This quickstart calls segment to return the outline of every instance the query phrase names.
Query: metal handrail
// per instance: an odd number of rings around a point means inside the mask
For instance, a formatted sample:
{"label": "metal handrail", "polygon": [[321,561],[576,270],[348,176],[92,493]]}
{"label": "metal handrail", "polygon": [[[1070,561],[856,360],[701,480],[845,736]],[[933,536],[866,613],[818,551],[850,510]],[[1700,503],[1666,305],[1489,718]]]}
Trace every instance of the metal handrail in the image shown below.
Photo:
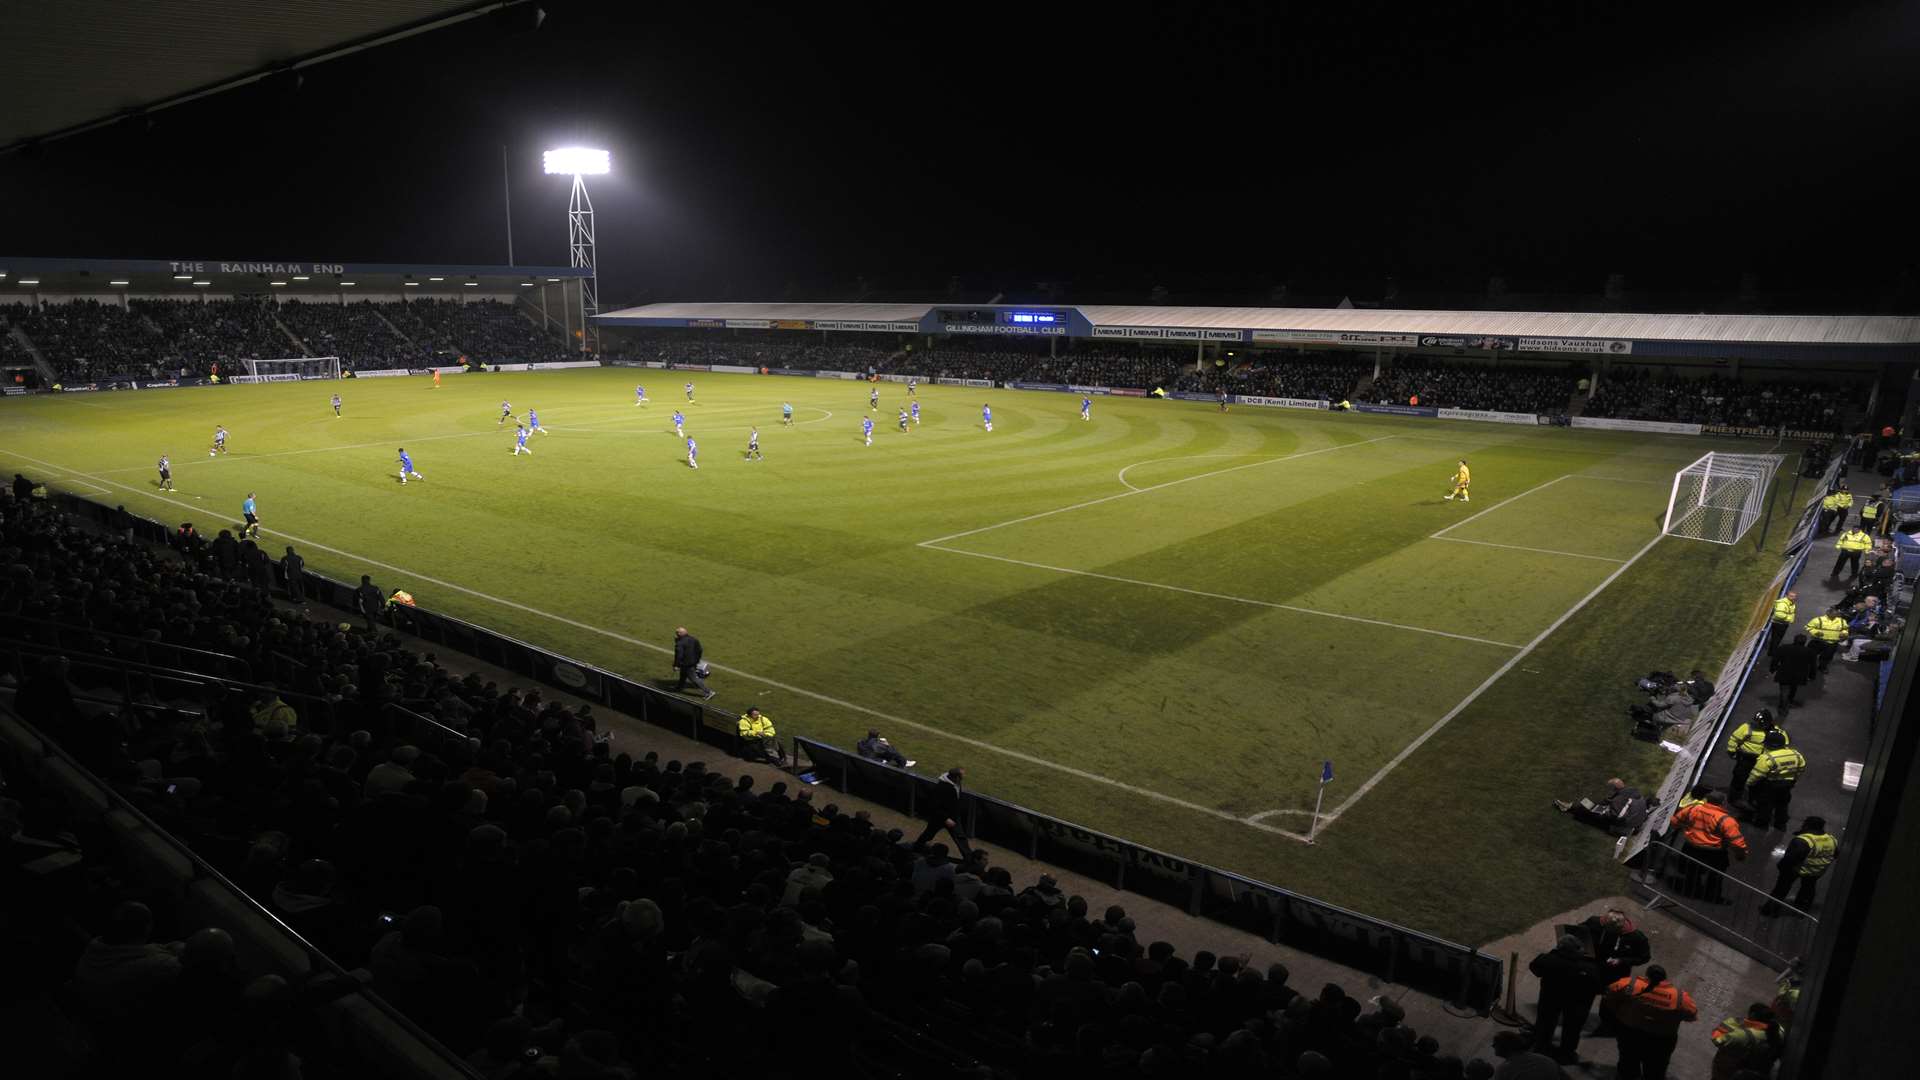
{"label": "metal handrail", "polygon": [[[207,684],[218,684],[227,689],[240,689],[257,692],[268,689],[266,685],[214,675],[155,665],[102,654],[82,652],[11,637],[0,638],[0,646],[43,655],[54,655],[88,664],[123,669],[137,669],[139,673],[180,682]],[[324,697],[275,687],[271,688],[276,695],[298,699],[319,705],[331,716],[334,704]]]}
{"label": "metal handrail", "polygon": [[156,647],[213,658],[236,665],[251,677],[252,665],[241,657],[193,646],[179,645],[163,640],[151,640],[131,635],[89,627],[76,626],[51,620],[19,616],[14,616],[11,621],[15,626],[26,625],[40,625],[59,631],[89,634],[132,643],[145,649]]}
{"label": "metal handrail", "polygon": [[289,926],[271,910],[225,876],[218,869],[161,826],[111,786],[97,777],[81,762],[24,717],[10,708],[3,710],[37,740],[43,754],[55,756],[103,794],[114,809],[125,813],[191,864],[197,875],[207,878],[242,902],[255,916],[265,920],[329,973],[346,980],[353,990],[470,1080],[485,1080],[482,1074],[359,980],[353,974]]}

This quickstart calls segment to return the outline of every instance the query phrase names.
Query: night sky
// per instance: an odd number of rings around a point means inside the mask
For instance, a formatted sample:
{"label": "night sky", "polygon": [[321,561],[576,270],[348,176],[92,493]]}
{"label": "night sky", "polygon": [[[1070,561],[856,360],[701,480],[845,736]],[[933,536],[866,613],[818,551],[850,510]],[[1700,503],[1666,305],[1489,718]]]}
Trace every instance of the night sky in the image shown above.
{"label": "night sky", "polygon": [[1595,294],[1617,272],[1646,308],[1728,306],[1747,273],[1776,309],[1881,310],[1913,302],[1920,15],[1912,4],[1766,6],[1410,3],[1371,11],[1361,4],[1075,5],[638,5],[543,0],[545,27],[514,35],[483,19],[307,70],[300,90],[251,88],[158,114],[150,131],[124,125],[0,158],[0,252],[25,255],[504,263],[501,145],[510,156],[516,260],[565,264],[565,179],[540,175],[539,150],[575,142],[611,148],[616,175],[589,181],[599,219],[603,306],[668,299],[1039,298],[1044,281],[1062,301],[1166,300],[1198,303],[1483,297],[1494,274],[1515,294]]}

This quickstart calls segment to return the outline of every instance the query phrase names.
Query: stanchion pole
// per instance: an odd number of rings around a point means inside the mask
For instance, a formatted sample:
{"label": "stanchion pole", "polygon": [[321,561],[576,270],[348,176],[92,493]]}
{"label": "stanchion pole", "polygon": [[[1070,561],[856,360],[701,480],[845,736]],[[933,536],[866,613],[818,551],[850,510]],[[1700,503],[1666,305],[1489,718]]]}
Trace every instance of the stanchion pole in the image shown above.
{"label": "stanchion pole", "polygon": [[1515,951],[1510,954],[1510,958],[1503,1002],[1500,1006],[1490,1011],[1489,1016],[1494,1022],[1510,1027],[1521,1027],[1530,1026],[1528,1021],[1518,1013],[1516,1000],[1517,996],[1517,980],[1519,953]]}

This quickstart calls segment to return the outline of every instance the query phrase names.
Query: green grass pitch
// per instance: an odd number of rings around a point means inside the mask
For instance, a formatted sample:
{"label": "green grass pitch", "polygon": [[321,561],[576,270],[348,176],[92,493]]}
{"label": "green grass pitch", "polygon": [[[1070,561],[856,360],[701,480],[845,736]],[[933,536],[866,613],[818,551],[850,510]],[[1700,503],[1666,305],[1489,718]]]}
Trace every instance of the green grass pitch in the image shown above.
{"label": "green grass pitch", "polygon": [[[1085,825],[1476,944],[1618,887],[1609,840],[1550,811],[1550,799],[1589,792],[1612,774],[1651,784],[1671,759],[1625,737],[1631,678],[1652,668],[1717,670],[1779,562],[1780,521],[1765,552],[1673,539],[1653,543],[1673,472],[1709,449],[1756,449],[1692,438],[1375,417],[1101,397],[1084,423],[1070,394],[922,386],[923,424],[898,432],[904,386],[881,383],[881,408],[869,414],[866,383],[697,373],[698,404],[685,404],[682,372],[607,370],[450,377],[438,391],[416,378],[49,396],[0,402],[0,464],[163,520],[232,527],[246,492],[256,491],[270,552],[292,542],[318,571],[410,590],[421,602],[638,678],[664,678],[672,627],[684,623],[704,640],[722,707],[761,706],[783,731],[847,744],[878,725],[926,769],[966,763],[971,785]],[[512,456],[512,428],[497,425],[501,398],[541,413],[532,456]],[[1323,758],[1336,768],[1316,845],[1303,844]],[[1470,504],[1441,500],[1459,457],[1474,469]],[[702,448],[694,471],[668,417],[680,406]],[[399,486],[395,448],[405,445],[425,479]],[[179,492],[159,493],[152,464],[170,453]],[[231,430],[230,455],[206,455],[215,423]],[[765,460],[744,460],[749,425],[759,425]],[[875,417],[875,445],[862,445],[860,420]],[[992,403],[996,430],[982,430],[980,405]]]}

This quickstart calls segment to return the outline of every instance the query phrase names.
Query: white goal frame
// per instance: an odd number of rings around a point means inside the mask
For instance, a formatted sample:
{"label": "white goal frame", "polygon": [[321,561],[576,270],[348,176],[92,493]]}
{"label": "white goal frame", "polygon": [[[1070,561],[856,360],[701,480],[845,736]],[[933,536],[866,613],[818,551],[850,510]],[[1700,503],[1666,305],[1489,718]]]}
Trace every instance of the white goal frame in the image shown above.
{"label": "white goal frame", "polygon": [[1766,497],[1772,481],[1785,459],[1781,454],[1733,454],[1710,452],[1676,472],[1661,533],[1727,545],[1735,544],[1764,516]]}
{"label": "white goal frame", "polygon": [[336,356],[300,357],[265,359],[247,359],[243,361],[247,370],[247,374],[233,376],[228,380],[233,383],[257,383],[331,379],[336,381],[342,377],[340,358]]}

